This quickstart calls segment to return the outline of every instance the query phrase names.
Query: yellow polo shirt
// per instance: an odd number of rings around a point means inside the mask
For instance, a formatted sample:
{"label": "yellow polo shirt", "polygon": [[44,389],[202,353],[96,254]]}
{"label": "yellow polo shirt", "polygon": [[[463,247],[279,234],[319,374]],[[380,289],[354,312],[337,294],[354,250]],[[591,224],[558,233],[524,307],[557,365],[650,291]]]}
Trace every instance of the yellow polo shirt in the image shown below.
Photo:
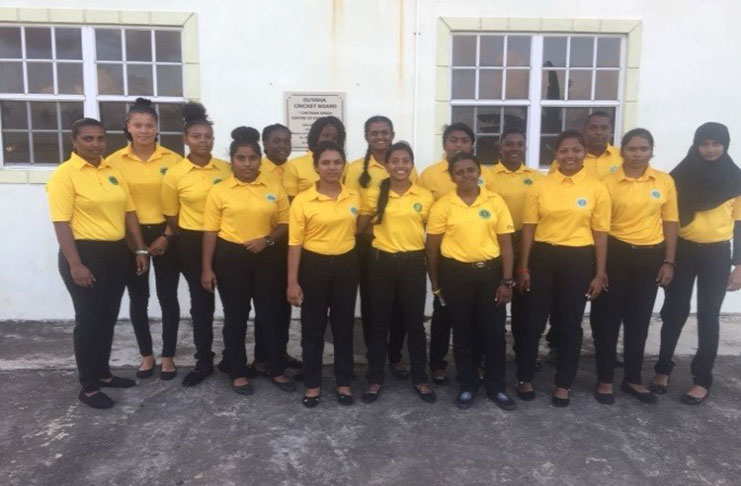
{"label": "yellow polo shirt", "polygon": [[611,212],[610,235],[620,240],[633,245],[655,245],[664,241],[663,222],[678,222],[677,196],[673,179],[669,174],[648,167],[642,176],[638,178],[628,178],[621,166],[618,171],[602,179],[610,194],[611,206]]}
{"label": "yellow polo shirt", "polygon": [[534,184],[527,195],[523,213],[523,224],[536,224],[535,241],[558,245],[575,247],[593,245],[594,241],[592,231],[609,232],[611,209],[609,192],[601,181],[588,175],[586,170],[582,169],[573,176],[568,177],[557,171],[548,175]]}
{"label": "yellow polo shirt", "polygon": [[500,162],[493,166],[491,170],[492,178],[492,190],[498,194],[505,200],[513,220],[516,232],[522,229],[522,214],[525,203],[526,195],[532,185],[543,177],[539,170],[528,167],[523,164],[515,171],[510,171]]}
{"label": "yellow polo shirt", "polygon": [[330,198],[318,192],[314,184],[305,191],[298,194],[294,199],[291,205],[289,215],[289,246],[300,246],[309,251],[325,255],[340,255],[348,252],[355,247],[356,222],[360,206],[360,198],[356,193],[343,186],[341,191],[336,200]]}
{"label": "yellow polo shirt", "polygon": [[443,256],[463,262],[474,262],[490,260],[498,257],[501,253],[497,235],[514,232],[514,225],[506,204],[501,197],[481,186],[480,193],[473,204],[469,206],[461,200],[456,191],[452,191],[438,200],[431,209],[427,229],[429,234],[443,234],[440,250]]}
{"label": "yellow polo shirt", "polygon": [[[438,200],[450,192],[456,189],[456,186],[452,179],[448,170],[448,161],[443,159],[424,169],[416,182],[420,186],[432,192],[433,196]],[[493,192],[493,179],[489,168],[481,165],[481,175],[479,179],[479,187],[485,187]]]}
{"label": "yellow polo shirt", "polygon": [[267,236],[280,224],[288,224],[289,203],[287,196],[277,180],[265,176],[261,173],[254,181],[248,183],[240,181],[233,175],[222,183],[216,185],[210,190],[206,202],[204,214],[204,231],[217,231],[220,238],[234,243],[241,244],[247,241]]}
{"label": "yellow polo shirt", "polygon": [[182,156],[158,144],[150,158],[144,161],[132,153],[130,142],[127,146],[111,154],[106,161],[121,172],[126,180],[134,202],[138,219],[141,224],[158,224],[165,221],[161,203],[162,181],[167,170],[182,160]]}
{"label": "yellow polo shirt", "polygon": [[313,160],[313,154],[309,150],[306,154],[287,161],[284,165],[285,167],[283,177],[283,186],[288,196],[293,197],[313,186],[319,180],[319,176],[314,167]]}
{"label": "yellow polo shirt", "polygon": [[[601,156],[596,156],[587,152],[584,161],[584,167],[587,169],[587,173],[600,179],[608,175],[617,171],[623,164],[623,160],[619,149],[609,144],[604,152]],[[558,163],[555,159],[551,165],[549,171],[551,173],[555,172],[558,167]]]}
{"label": "yellow polo shirt", "polygon": [[[356,191],[363,199],[367,190],[372,187],[378,187],[381,181],[389,177],[389,174],[384,165],[378,161],[371,155],[369,162],[368,169],[370,180],[368,186],[365,188],[360,185],[359,179],[363,171],[364,157],[347,164],[343,179],[343,183],[349,188]],[[415,182],[418,177],[416,168],[412,168],[409,178],[411,182]]]}
{"label": "yellow polo shirt", "polygon": [[121,241],[126,235],[125,213],[136,209],[126,181],[121,172],[104,160],[96,167],[74,153],[71,157],[57,168],[48,181],[46,186],[51,217],[52,222],[68,222],[71,227],[75,240]]}
{"label": "yellow polo shirt", "polygon": [[728,200],[715,208],[708,210],[696,212],[694,220],[686,226],[680,228],[679,232],[679,236],[686,240],[698,243],[712,243],[730,240],[733,236],[735,221],[741,221],[741,196]]}
{"label": "yellow polo shirt", "polygon": [[186,157],[166,172],[162,187],[162,201],[163,215],[172,216],[178,215],[178,224],[183,229],[199,231],[203,231],[203,217],[207,195],[214,185],[229,178],[232,174],[231,164],[213,157],[205,166],[201,167],[194,164]]}
{"label": "yellow polo shirt", "polygon": [[283,176],[284,178],[286,164],[288,163],[287,161],[280,165],[277,165],[266,156],[264,156],[261,161],[260,169],[260,173],[277,181],[282,187]]}
{"label": "yellow polo shirt", "polygon": [[[390,253],[416,251],[423,250],[425,246],[425,227],[434,198],[429,191],[413,183],[404,194],[397,194],[391,189],[381,224],[373,224],[373,232],[374,238],[371,245],[375,248]],[[378,198],[380,190],[377,186],[367,189],[362,201],[361,214],[375,217],[378,206]]]}

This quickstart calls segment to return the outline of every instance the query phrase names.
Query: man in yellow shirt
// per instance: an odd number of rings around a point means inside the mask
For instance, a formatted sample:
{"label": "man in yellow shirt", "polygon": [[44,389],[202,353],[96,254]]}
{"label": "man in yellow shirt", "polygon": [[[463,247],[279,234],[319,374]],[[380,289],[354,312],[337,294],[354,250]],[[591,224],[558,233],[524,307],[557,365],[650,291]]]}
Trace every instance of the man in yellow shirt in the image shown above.
{"label": "man in yellow shirt", "polygon": [[[585,121],[583,128],[583,133],[587,146],[587,154],[584,160],[584,166],[588,174],[601,178],[617,171],[620,166],[622,166],[623,160],[620,154],[620,150],[609,143],[610,139],[613,134],[613,128],[611,117],[606,113],[602,111],[595,111],[589,115]],[[550,168],[551,173],[557,169],[558,163],[554,160]]]}

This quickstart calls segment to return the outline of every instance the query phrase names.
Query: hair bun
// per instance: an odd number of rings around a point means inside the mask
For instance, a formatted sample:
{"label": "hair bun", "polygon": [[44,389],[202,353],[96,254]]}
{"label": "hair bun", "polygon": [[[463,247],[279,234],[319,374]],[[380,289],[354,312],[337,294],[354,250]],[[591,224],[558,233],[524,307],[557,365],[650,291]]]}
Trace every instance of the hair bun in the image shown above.
{"label": "hair bun", "polygon": [[201,120],[207,121],[207,115],[206,108],[200,103],[191,101],[184,104],[182,108],[182,114],[186,124],[194,121]]}
{"label": "hair bun", "polygon": [[260,133],[256,129],[252,127],[241,126],[232,130],[231,136],[234,141],[238,141],[253,142],[258,143],[260,139]]}
{"label": "hair bun", "polygon": [[141,97],[135,99],[135,101],[132,107],[133,108],[153,108],[153,102],[149,99]]}

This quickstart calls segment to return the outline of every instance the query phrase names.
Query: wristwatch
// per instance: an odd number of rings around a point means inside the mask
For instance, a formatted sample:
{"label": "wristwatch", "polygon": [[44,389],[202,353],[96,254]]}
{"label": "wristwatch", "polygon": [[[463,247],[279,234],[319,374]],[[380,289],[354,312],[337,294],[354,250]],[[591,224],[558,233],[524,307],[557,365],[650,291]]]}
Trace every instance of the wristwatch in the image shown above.
{"label": "wristwatch", "polygon": [[275,245],[275,241],[272,237],[268,236],[267,235],[264,239],[267,246],[270,247],[274,246]]}
{"label": "wristwatch", "polygon": [[516,285],[515,280],[511,278],[507,279],[503,279],[501,280],[501,284],[505,286],[505,287],[509,289],[513,289]]}

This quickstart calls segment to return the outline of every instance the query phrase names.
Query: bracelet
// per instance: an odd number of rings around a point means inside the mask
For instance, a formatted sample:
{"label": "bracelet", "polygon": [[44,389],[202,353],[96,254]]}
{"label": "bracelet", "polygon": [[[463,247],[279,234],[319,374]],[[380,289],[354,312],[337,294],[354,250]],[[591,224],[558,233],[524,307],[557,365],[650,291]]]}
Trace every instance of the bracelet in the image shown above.
{"label": "bracelet", "polygon": [[432,294],[438,296],[440,295],[441,291],[441,289],[437,288],[439,289],[432,290]]}
{"label": "bracelet", "polygon": [[519,274],[529,274],[529,269],[525,267],[521,268],[516,269],[516,273]]}
{"label": "bracelet", "polygon": [[149,255],[149,253],[148,251],[144,249],[140,249],[135,251],[135,255]]}
{"label": "bracelet", "polygon": [[673,267],[677,266],[675,262],[671,262],[667,260],[663,260],[662,262],[662,266],[664,264],[669,265]]}
{"label": "bracelet", "polygon": [[501,285],[502,285],[509,289],[513,289],[515,286],[516,285],[514,279],[510,278],[506,278],[508,279],[502,279],[501,281]]}

